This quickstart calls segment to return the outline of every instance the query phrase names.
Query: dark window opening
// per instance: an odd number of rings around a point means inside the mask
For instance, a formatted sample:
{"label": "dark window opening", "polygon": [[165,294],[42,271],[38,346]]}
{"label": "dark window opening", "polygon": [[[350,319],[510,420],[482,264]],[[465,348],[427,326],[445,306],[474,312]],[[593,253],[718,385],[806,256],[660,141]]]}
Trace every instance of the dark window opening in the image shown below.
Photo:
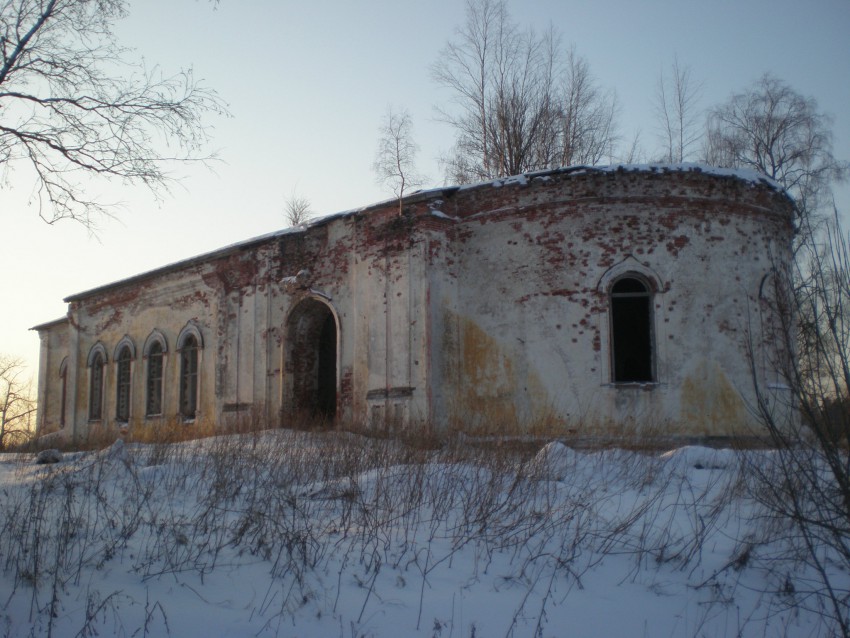
{"label": "dark window opening", "polygon": [[611,289],[610,301],[613,383],[634,383],[654,381],[652,310],[652,295],[649,286],[638,278],[624,278],[617,281]]}
{"label": "dark window opening", "polygon": [[100,353],[96,353],[92,360],[90,374],[89,418],[91,420],[100,420],[102,417],[103,393],[103,383],[104,361],[103,357]]}
{"label": "dark window opening", "polygon": [[336,362],[337,358],[336,325],[333,315],[328,313],[324,321],[319,339],[318,350],[317,408],[318,412],[327,417],[334,417],[336,409]]}
{"label": "dark window opening", "polygon": [[124,346],[121,350],[117,359],[116,409],[116,421],[125,422],[129,421],[130,407],[131,369],[131,353],[129,347]]}
{"label": "dark window opening", "polygon": [[146,408],[146,416],[162,415],[163,364],[163,353],[161,344],[157,342],[151,345],[148,357],[147,393]]}
{"label": "dark window opening", "polygon": [[61,390],[61,398],[59,420],[60,427],[64,427],[66,423],[66,413],[67,391],[67,366],[64,361],[60,368]]}
{"label": "dark window opening", "polygon": [[185,418],[190,419],[195,417],[197,410],[198,382],[198,342],[194,336],[190,335],[185,340],[180,355],[181,359],[180,380],[180,414]]}

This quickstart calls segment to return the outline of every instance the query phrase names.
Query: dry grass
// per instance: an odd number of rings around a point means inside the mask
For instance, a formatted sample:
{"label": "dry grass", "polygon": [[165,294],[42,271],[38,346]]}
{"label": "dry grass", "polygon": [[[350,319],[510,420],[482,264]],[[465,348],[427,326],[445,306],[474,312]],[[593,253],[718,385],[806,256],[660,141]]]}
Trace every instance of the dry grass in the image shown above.
{"label": "dry grass", "polygon": [[[703,549],[727,528],[731,500],[748,491],[736,471],[717,473],[713,482],[695,485],[686,473],[654,456],[610,450],[587,456],[571,453],[558,469],[569,480],[553,480],[550,467],[533,457],[540,444],[515,435],[475,438],[452,432],[438,437],[432,429],[407,427],[399,437],[351,423],[329,429],[314,421],[307,432],[261,430],[259,420],[245,418],[224,434],[204,424],[173,423],[125,435],[124,442],[106,450],[81,452],[6,495],[0,517],[0,565],[19,593],[32,587],[35,610],[48,614],[61,605],[72,586],[120,555],[140,579],[173,578],[179,582],[187,573],[204,576],[244,552],[268,562],[270,583],[287,593],[278,612],[283,617],[319,592],[343,595],[341,582],[363,582],[364,603],[390,593],[379,589],[387,573],[397,573],[420,588],[423,601],[437,571],[457,557],[485,572],[491,564],[509,565],[517,584],[534,590],[543,582],[558,582],[560,587],[580,586],[583,576],[610,553],[633,557],[633,579],[644,568],[663,565],[692,570],[700,563]],[[738,563],[757,564],[760,548],[748,539],[741,539]],[[88,442],[88,449],[99,449],[111,440],[107,437]],[[535,605],[551,604],[552,592],[544,590]],[[539,608],[520,608],[516,614],[539,615]],[[108,591],[97,600],[109,600]]]}

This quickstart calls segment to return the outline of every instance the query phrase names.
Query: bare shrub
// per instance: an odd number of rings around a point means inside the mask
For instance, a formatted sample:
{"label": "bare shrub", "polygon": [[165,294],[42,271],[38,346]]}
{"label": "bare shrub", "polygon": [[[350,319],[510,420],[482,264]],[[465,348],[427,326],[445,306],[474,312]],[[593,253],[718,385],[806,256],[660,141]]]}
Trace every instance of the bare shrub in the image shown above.
{"label": "bare shrub", "polygon": [[[145,443],[120,441],[107,449],[66,454],[62,463],[42,470],[31,464],[19,466],[20,483],[3,494],[7,508],[0,512],[0,565],[15,581],[15,596],[32,596],[34,614],[62,604],[74,587],[89,580],[93,571],[125,565],[143,583],[164,579],[180,583],[206,579],[248,557],[266,565],[268,590],[256,610],[270,627],[289,620],[307,604],[350,621],[353,633],[365,633],[369,618],[401,587],[412,588],[419,596],[416,624],[427,629],[431,622],[432,590],[456,564],[469,567],[468,582],[489,579],[495,587],[515,589],[514,607],[503,611],[515,634],[523,626],[539,631],[547,624],[550,613],[571,590],[585,587],[587,576],[606,556],[627,555],[634,569],[621,577],[637,581],[658,570],[698,570],[704,551],[728,530],[732,494],[740,494],[737,472],[719,469],[733,463],[731,453],[694,448],[666,456],[613,449],[576,451],[553,443],[538,455],[526,439],[515,445],[452,435],[436,438],[432,431],[398,438],[324,429],[308,431],[263,430],[184,441]],[[166,601],[121,599],[120,604],[145,607],[137,622],[167,622]],[[735,548],[743,572],[750,569],[759,548]],[[78,621],[93,629],[112,613],[109,605]],[[90,591],[94,611],[109,598],[110,591]],[[703,587],[706,591],[722,580],[722,573]]]}
{"label": "bare shrub", "polygon": [[[769,464],[754,464],[749,468],[755,479],[751,491],[763,506],[768,528],[783,537],[784,556],[799,566],[787,579],[799,602],[827,617],[841,635],[850,636],[850,587],[842,574],[850,569],[850,414],[836,407],[845,403],[850,387],[850,322],[846,311],[850,300],[850,247],[836,211],[833,222],[803,236],[791,269],[776,268],[769,291],[763,301],[768,319],[759,326],[790,355],[770,360],[768,368],[777,371],[778,383],[765,383],[757,346],[753,345],[753,378],[757,393],[757,412],[775,448]],[[776,575],[784,583],[786,575]]]}

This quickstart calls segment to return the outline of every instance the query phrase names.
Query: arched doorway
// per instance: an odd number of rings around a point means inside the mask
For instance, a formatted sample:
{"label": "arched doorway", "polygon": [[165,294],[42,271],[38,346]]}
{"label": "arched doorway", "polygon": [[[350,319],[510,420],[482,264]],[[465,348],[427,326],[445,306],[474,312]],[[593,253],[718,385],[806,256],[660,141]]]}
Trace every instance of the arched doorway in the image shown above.
{"label": "arched doorway", "polygon": [[338,328],[336,318],[329,305],[321,300],[312,297],[303,300],[297,304],[288,317],[285,334],[285,366],[287,393],[285,409],[295,414],[332,420],[336,416],[338,375],[337,370],[338,342]]}

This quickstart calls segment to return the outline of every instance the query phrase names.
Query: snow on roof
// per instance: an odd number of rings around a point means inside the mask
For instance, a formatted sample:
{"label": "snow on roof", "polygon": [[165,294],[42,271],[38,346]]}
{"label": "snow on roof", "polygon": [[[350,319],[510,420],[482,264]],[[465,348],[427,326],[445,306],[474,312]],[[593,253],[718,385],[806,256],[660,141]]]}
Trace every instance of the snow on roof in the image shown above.
{"label": "snow on roof", "polygon": [[739,168],[735,169],[718,167],[706,164],[685,162],[681,163],[667,164],[661,163],[655,164],[613,165],[596,168],[601,172],[611,172],[619,170],[630,171],[657,172],[692,172],[725,177],[733,177],[746,182],[759,185],[766,185],[780,192],[784,191],[783,187],[773,179],[753,169]]}
{"label": "snow on roof", "polygon": [[664,173],[675,172],[690,172],[725,177],[731,177],[757,185],[765,185],[779,192],[784,192],[783,188],[779,183],[767,176],[752,169],[738,169],[717,167],[706,164],[684,162],[679,163],[617,164],[613,164],[605,166],[589,166],[581,165],[535,171],[478,183],[461,186],[461,189],[475,189],[490,186],[496,188],[508,185],[526,185],[528,181],[537,179],[544,180],[556,175],[570,174],[576,175],[596,173],[635,172]]}

